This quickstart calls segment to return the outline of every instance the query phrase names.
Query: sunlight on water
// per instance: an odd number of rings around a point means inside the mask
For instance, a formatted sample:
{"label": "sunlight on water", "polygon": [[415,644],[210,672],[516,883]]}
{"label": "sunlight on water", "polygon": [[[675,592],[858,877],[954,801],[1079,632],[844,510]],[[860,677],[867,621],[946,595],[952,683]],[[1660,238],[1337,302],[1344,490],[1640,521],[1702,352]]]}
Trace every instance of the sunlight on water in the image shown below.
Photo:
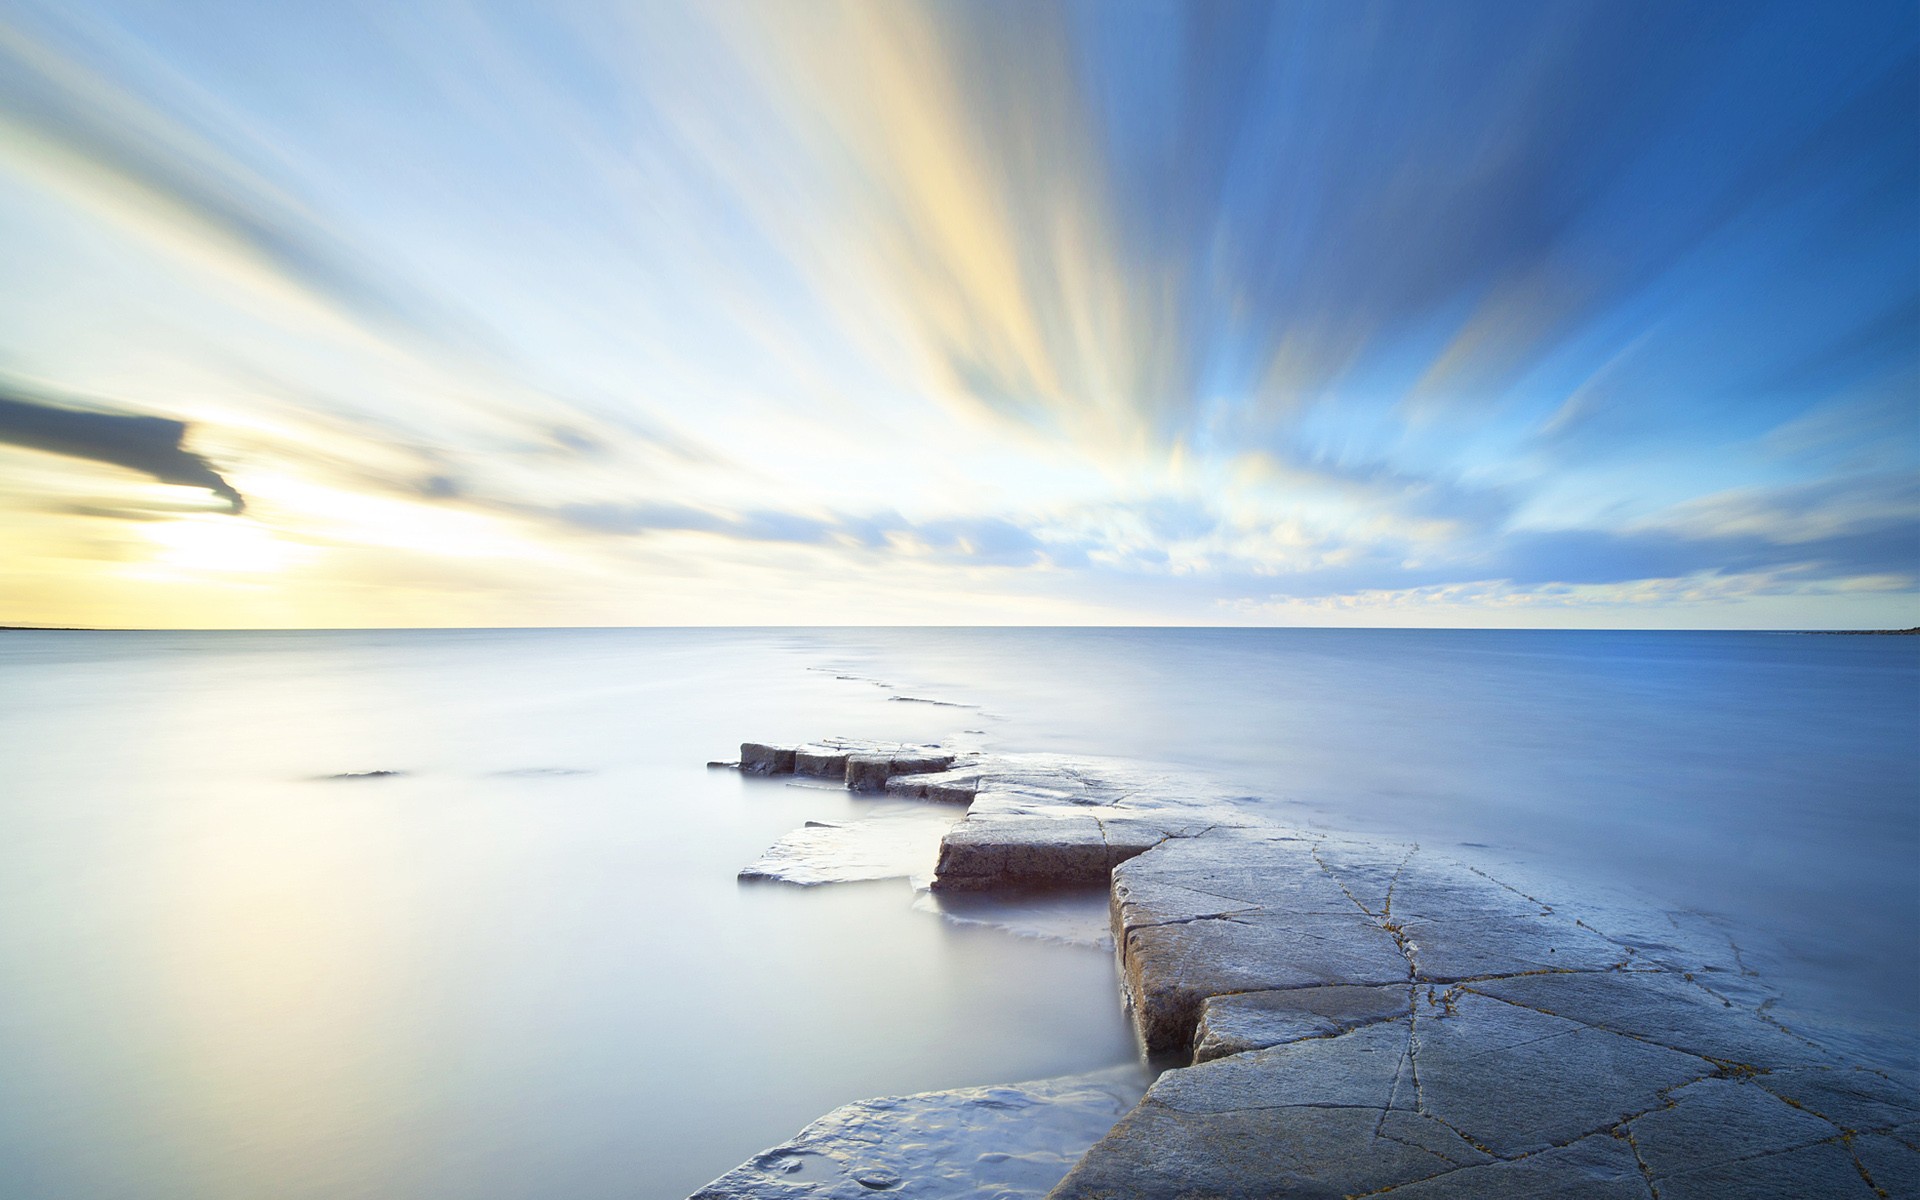
{"label": "sunlight on water", "polygon": [[744,737],[850,733],[936,739],[954,719],[945,709],[888,703],[882,690],[811,671],[786,636],[664,633],[8,635],[0,753],[10,770],[0,862],[0,983],[9,999],[0,1028],[0,1195],[175,1197],[680,1196],[841,1103],[871,1095],[1008,1081],[1112,1066],[1132,1058],[1107,952],[1017,938],[918,912],[903,880],[813,889],[735,883],[735,870],[804,820],[858,820],[875,803],[704,768]]}
{"label": "sunlight on water", "polygon": [[1817,1024],[1880,1062],[1911,1054],[1920,978],[1914,929],[1920,838],[1914,751],[1920,646],[1911,640],[1750,635],[1118,630],[651,631],[6,634],[0,644],[0,760],[7,764],[0,882],[0,1194],[69,1197],[678,1197],[845,1101],[876,1095],[1047,1077],[1131,1061],[1098,897],[935,903],[899,879],[809,888],[735,881],[735,872],[806,821],[852,823],[905,806],[707,768],[742,741],[840,734],[1147,758],[1210,774],[1283,822],[1399,838],[1491,865],[1648,937],[1732,941],[1790,1021]]}

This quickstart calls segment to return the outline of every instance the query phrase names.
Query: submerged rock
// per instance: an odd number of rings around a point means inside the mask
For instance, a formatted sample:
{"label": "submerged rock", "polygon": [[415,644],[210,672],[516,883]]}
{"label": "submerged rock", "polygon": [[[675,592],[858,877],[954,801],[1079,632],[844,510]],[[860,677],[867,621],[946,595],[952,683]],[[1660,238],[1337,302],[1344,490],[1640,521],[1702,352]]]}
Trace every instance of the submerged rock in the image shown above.
{"label": "submerged rock", "polygon": [[844,1200],[883,1194],[923,1200],[1036,1200],[1047,1195],[1085,1151],[1141,1096],[1146,1073],[1134,1067],[1112,1071],[1006,1086],[972,1088],[864,1101],[844,1106],[802,1130],[794,1139],[759,1155],[695,1193],[692,1200]]}
{"label": "submerged rock", "polygon": [[793,884],[810,885],[894,878],[924,878],[931,873],[939,841],[953,818],[945,811],[903,806],[843,824],[830,824],[811,821],[786,835],[738,873],[740,880],[770,880]]}

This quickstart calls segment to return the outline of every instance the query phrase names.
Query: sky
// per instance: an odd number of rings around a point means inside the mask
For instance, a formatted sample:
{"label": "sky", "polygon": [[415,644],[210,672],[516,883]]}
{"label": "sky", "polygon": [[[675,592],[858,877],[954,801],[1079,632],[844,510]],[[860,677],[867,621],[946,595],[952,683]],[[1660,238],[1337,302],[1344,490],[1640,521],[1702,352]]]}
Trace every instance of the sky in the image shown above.
{"label": "sky", "polygon": [[1910,3],[1046,3],[769,0],[729,3],[0,2],[0,624],[188,627],[917,623],[1876,628],[1920,626],[1920,9]]}

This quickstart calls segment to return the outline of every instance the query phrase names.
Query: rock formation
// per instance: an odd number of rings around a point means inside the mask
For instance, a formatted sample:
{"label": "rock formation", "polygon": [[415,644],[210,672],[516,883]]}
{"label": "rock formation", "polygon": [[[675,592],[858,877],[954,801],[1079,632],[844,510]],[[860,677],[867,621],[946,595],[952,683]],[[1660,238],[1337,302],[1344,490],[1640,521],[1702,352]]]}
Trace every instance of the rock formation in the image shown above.
{"label": "rock formation", "polygon": [[[1920,1088],[1896,1072],[1845,1060],[1750,1002],[1738,974],[1603,930],[1471,867],[1413,847],[1349,841],[1276,828],[1230,798],[1198,792],[1191,781],[1126,765],[1025,756],[959,762],[925,748],[837,746],[849,786],[883,786],[891,797],[971,804],[941,840],[933,890],[957,895],[1093,884],[1109,887],[1111,927],[1131,1017],[1144,1053],[1167,1070],[1047,1194],[1059,1200],[1228,1200],[1288,1197],[1386,1196],[1416,1200],[1522,1197],[1655,1199],[1920,1196]],[[753,1163],[720,1179],[700,1197],[981,1195],[973,1142],[962,1158],[863,1180],[786,1178],[775,1191]],[[809,1129],[792,1146],[831,1156],[854,1105]],[[778,759],[782,748],[742,746],[742,767]],[[939,1105],[938,1094],[890,1104]]]}

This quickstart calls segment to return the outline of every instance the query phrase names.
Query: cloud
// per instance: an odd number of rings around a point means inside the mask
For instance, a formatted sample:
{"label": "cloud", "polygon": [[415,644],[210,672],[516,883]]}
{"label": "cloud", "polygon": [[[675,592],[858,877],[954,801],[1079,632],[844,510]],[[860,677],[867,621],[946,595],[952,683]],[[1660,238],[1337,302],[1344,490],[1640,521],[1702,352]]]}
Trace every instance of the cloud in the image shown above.
{"label": "cloud", "polygon": [[113,465],[139,472],[167,484],[205,488],[226,501],[232,514],[242,512],[246,504],[241,494],[218,473],[204,457],[183,448],[189,424],[177,420],[102,410],[79,409],[46,403],[9,390],[0,390],[0,442],[48,453]]}

